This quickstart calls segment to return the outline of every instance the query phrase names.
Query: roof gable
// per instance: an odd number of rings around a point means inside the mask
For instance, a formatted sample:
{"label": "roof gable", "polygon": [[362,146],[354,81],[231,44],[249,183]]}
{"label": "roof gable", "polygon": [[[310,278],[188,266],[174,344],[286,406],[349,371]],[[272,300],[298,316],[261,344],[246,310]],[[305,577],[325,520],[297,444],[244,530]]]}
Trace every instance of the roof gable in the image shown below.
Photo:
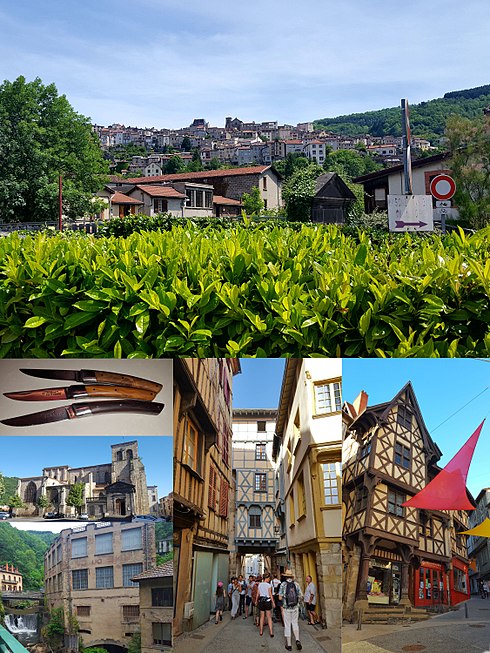
{"label": "roof gable", "polygon": [[337,173],[326,173],[317,178],[315,182],[315,198],[331,198],[357,200],[354,194]]}

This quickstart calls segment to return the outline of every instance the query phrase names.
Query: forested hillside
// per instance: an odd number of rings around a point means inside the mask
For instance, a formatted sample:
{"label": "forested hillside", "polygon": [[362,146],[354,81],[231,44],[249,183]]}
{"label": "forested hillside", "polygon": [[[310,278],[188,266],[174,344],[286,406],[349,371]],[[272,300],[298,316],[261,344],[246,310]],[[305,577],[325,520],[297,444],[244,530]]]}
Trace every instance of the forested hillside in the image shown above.
{"label": "forested hillside", "polygon": [[25,589],[37,590],[43,588],[44,568],[44,553],[58,535],[48,532],[35,532],[21,531],[13,527],[9,523],[3,522],[0,526],[0,564],[10,563],[15,565],[23,575],[23,585]]}
{"label": "forested hillside", "polygon": [[[1,477],[1,480],[3,480],[3,485],[4,489],[2,493],[0,490],[0,505],[5,505],[10,497],[16,494],[18,481],[17,477]],[[0,487],[1,489],[1,482]]]}
{"label": "forested hillside", "polygon": [[[474,118],[481,115],[482,109],[490,105],[490,84],[476,88],[446,93],[444,97],[416,104],[410,106],[410,119],[412,134],[418,137],[424,137],[430,140],[435,140],[443,135],[448,116],[455,114],[469,118]],[[315,128],[322,128],[335,133],[346,135],[356,136],[369,133],[374,136],[402,136],[401,114],[399,106],[365,113],[352,114],[331,118],[320,119],[315,121]]]}

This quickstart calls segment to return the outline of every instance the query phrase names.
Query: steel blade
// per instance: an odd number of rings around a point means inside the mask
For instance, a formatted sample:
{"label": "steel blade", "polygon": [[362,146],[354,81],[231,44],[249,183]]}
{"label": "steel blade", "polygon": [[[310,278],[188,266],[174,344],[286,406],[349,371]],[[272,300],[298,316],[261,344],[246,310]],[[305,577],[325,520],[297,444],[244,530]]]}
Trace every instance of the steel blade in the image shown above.
{"label": "steel blade", "polygon": [[70,407],[60,407],[56,408],[30,414],[1,420],[1,423],[9,426],[13,426],[17,427],[38,425],[70,419]]}
{"label": "steel blade", "polygon": [[37,368],[33,369],[29,368],[21,368],[19,371],[27,375],[39,378],[57,379],[82,382],[80,371],[70,370],[56,370],[45,368]]}
{"label": "steel blade", "polygon": [[67,392],[68,389],[64,388],[53,388],[51,389],[45,389],[26,391],[21,391],[8,393],[4,393],[4,396],[10,399],[22,401],[39,401],[62,400],[70,398]]}

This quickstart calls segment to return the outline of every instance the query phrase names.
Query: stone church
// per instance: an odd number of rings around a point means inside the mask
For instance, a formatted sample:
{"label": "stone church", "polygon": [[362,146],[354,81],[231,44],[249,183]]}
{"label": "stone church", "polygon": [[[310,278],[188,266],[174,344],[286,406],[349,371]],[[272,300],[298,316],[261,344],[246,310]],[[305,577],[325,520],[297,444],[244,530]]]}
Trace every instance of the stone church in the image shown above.
{"label": "stone church", "polygon": [[[41,497],[45,497],[50,504],[46,510],[71,518],[84,513],[93,519],[119,519],[136,515],[149,513],[148,495],[145,468],[138,455],[138,441],[112,445],[112,459],[110,463],[77,468],[66,466],[45,467],[41,476],[18,479],[17,493],[24,503],[24,508],[15,510],[18,516],[38,516],[42,511],[38,503]],[[71,489],[76,484],[81,484],[83,488],[83,504],[78,510],[66,503]]]}

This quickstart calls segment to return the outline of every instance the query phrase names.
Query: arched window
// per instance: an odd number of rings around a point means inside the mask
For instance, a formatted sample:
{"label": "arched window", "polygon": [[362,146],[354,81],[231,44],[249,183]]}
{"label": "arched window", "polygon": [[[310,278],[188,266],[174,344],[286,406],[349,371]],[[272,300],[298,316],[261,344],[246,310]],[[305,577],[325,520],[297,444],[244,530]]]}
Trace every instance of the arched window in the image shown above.
{"label": "arched window", "polygon": [[133,451],[130,449],[128,449],[126,453],[126,457],[128,460],[132,460],[133,458]]}
{"label": "arched window", "polygon": [[262,511],[260,507],[252,505],[249,510],[249,528],[254,529],[261,529],[261,519]]}
{"label": "arched window", "polygon": [[37,491],[36,484],[32,481],[30,481],[25,489],[24,500],[27,503],[35,503]]}
{"label": "arched window", "polygon": [[122,451],[117,451],[116,457],[116,461],[122,461],[123,457],[123,455]]}

